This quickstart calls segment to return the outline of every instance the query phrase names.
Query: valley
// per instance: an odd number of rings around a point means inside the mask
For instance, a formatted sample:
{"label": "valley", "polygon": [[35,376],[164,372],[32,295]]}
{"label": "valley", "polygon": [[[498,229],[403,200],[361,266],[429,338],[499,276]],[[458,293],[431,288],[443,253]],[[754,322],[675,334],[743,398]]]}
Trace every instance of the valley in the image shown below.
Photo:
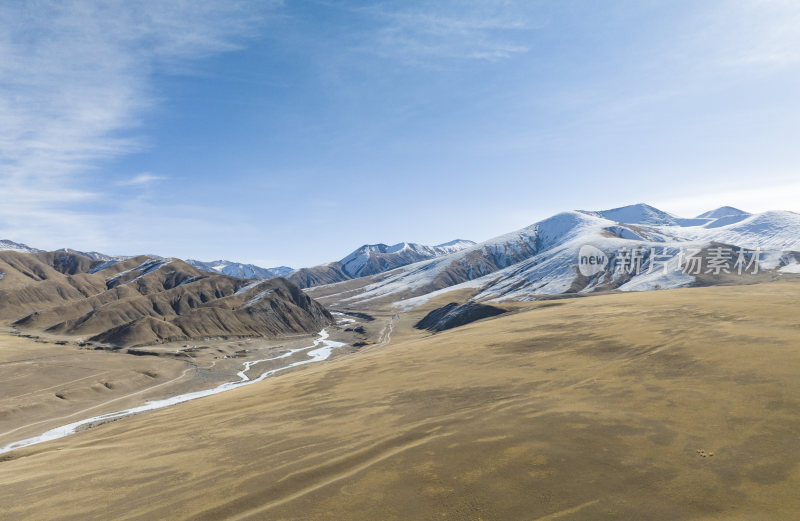
{"label": "valley", "polygon": [[[306,269],[276,271],[227,261],[202,262],[152,256],[116,256],[64,249],[49,253],[5,240],[0,256],[0,499],[6,519],[325,519],[350,520],[446,518],[451,519],[697,519],[702,520],[781,519],[799,505],[790,493],[800,482],[800,461],[792,454],[798,431],[795,374],[800,368],[800,331],[795,310],[800,302],[800,220],[790,212],[751,215],[727,207],[685,220],[643,205],[596,212],[567,212],[483,243],[457,241],[431,248],[415,244],[365,245],[340,261]],[[655,270],[657,244],[667,267],[680,270],[684,248],[695,248],[697,262],[712,265],[719,249],[752,247],[756,238],[765,244],[764,257],[745,257],[755,273],[699,271],[692,275]],[[646,271],[635,273],[609,267],[589,275],[580,274],[578,252],[585,243],[610,260],[627,248],[652,249],[640,259]]]}
{"label": "valley", "polygon": [[[206,345],[162,344],[120,353],[87,349],[63,340],[45,340],[0,332],[0,379],[3,383],[3,394],[0,398],[0,453],[25,445],[52,430],[76,423],[80,424],[61,433],[51,432],[50,438],[126,416],[225,391],[309,363],[314,363],[355,351],[359,340],[368,337],[344,329],[352,329],[349,324],[329,327],[319,338],[300,336],[273,341],[267,339],[211,340]],[[331,333],[349,343],[326,340]]]}
{"label": "valley", "polygon": [[787,519],[800,505],[794,491],[800,482],[800,467],[796,447],[800,331],[795,310],[800,303],[800,281],[782,281],[764,284],[605,295],[521,305],[513,312],[433,335],[410,327],[442,300],[395,317],[390,342],[224,393],[127,418],[54,441],[0,455],[0,497],[7,519],[321,519],[351,520],[444,518],[453,519],[697,519],[702,520]]}
{"label": "valley", "polygon": [[800,2],[696,2],[354,1],[212,0],[158,2],[0,1],[0,521],[800,521],[800,117]]}
{"label": "valley", "polygon": [[[288,349],[277,349],[267,357],[241,361],[242,367],[236,374],[238,380],[224,382],[212,388],[205,388],[179,394],[169,389],[162,390],[161,394],[171,391],[164,399],[148,399],[144,404],[76,420],[70,423],[52,428],[39,435],[10,443],[0,447],[0,454],[68,436],[86,429],[131,416],[172,406],[181,403],[218,394],[261,381],[269,377],[302,365],[324,361],[331,357],[335,351],[347,345],[343,343],[329,340],[329,333],[323,329],[311,344]],[[163,383],[82,409],[66,417],[84,416],[89,411],[107,406],[121,400],[153,391],[182,379],[193,369],[197,372],[199,367],[195,366],[184,370],[181,375]],[[44,420],[12,429],[2,434],[9,435],[46,423]],[[67,385],[97,377],[99,373],[65,383]],[[15,400],[42,391],[33,391],[29,393],[10,397]],[[152,371],[142,373],[152,378],[157,378],[159,374]],[[63,390],[55,395],[62,400],[68,400]],[[49,417],[47,423],[62,421],[65,417],[55,418]],[[103,381],[103,387],[113,389],[115,384]],[[220,372],[212,372],[219,377],[225,376]],[[57,368],[50,365],[46,368],[51,371]],[[216,364],[212,363],[207,369],[211,369]],[[63,388],[64,384],[57,386]]]}

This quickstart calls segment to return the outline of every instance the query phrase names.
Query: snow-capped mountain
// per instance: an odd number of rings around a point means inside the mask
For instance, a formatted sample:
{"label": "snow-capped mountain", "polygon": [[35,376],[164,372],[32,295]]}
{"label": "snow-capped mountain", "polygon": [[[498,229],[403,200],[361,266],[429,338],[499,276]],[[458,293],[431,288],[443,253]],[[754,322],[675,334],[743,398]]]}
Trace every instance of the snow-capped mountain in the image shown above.
{"label": "snow-capped mountain", "polygon": [[44,251],[25,245],[27,244],[18,243],[8,240],[2,239],[4,240],[0,240],[0,251],[14,251],[22,253],[34,253]]}
{"label": "snow-capped mountain", "polygon": [[109,255],[102,253],[94,251],[87,252],[74,250],[69,248],[64,248],[55,251],[70,254],[77,254],[82,255],[89,258],[93,260],[107,262],[117,262],[125,260],[130,258],[130,256],[117,256]]}
{"label": "snow-capped mountain", "polygon": [[696,217],[699,219],[717,219],[734,216],[742,216],[746,217],[752,215],[752,214],[736,208],[728,206],[724,206],[701,214]]}
{"label": "snow-capped mountain", "polygon": [[[528,299],[536,296],[575,292],[586,293],[598,290],[617,289],[624,291],[636,291],[682,287],[716,282],[714,276],[727,275],[726,271],[715,273],[708,261],[721,252],[731,257],[725,261],[725,270],[735,271],[736,256],[741,253],[749,265],[752,255],[756,255],[760,269],[766,271],[796,264],[800,250],[800,214],[783,211],[771,211],[756,215],[744,214],[733,215],[716,210],[705,215],[720,215],[698,225],[654,226],[650,228],[617,225],[612,227],[608,221],[584,222],[557,247],[547,250],[520,264],[498,274],[481,289],[481,298],[496,299]],[[610,268],[592,277],[583,277],[577,268],[578,256],[581,247],[586,244],[592,245],[603,251],[609,260]],[[635,250],[641,251],[640,268],[633,273],[615,269],[619,264],[621,252],[629,253]],[[680,269],[680,263],[693,253],[699,258],[700,271]],[[724,224],[732,217],[743,217],[730,224]],[[679,218],[679,223],[689,221]],[[611,230],[615,236],[606,235]]]}
{"label": "snow-capped mountain", "polygon": [[579,211],[585,214],[603,218],[611,221],[628,224],[632,224],[658,226],[674,226],[679,224],[682,219],[669,213],[643,203],[623,207],[599,211]]}
{"label": "snow-capped mountain", "polygon": [[454,253],[468,248],[475,245],[476,243],[470,240],[457,239],[452,241],[451,241],[437,245],[433,247],[439,252],[446,253]]}
{"label": "snow-capped mountain", "polygon": [[342,265],[342,271],[353,278],[381,273],[408,264],[457,252],[476,244],[471,241],[457,239],[448,243],[432,246],[404,242],[389,246],[385,244],[374,244],[364,245],[338,262]]}
{"label": "snow-capped mountain", "polygon": [[[468,282],[468,287],[481,287],[495,279],[487,277],[506,268],[517,265],[543,252],[554,249],[559,245],[585,233],[590,228],[589,224],[605,223],[612,228],[618,223],[581,212],[565,212],[517,231],[506,234],[446,256],[407,266],[383,280],[365,287],[363,292],[351,298],[355,303],[389,296],[401,299],[426,294]],[[634,232],[627,230],[634,237]]]}
{"label": "snow-capped mountain", "polygon": [[800,247],[800,214],[787,211],[770,211],[759,214],[745,214],[721,217],[702,226],[686,227],[677,227],[671,230],[674,235],[686,240],[711,241],[754,248],[758,247],[764,250],[786,250],[797,251]]}
{"label": "snow-capped mountain", "polygon": [[284,266],[273,268],[265,268],[254,265],[228,261],[224,260],[220,260],[205,262],[192,259],[185,261],[190,265],[202,271],[218,273],[235,277],[249,279],[269,279],[281,277],[285,277],[293,271],[292,268]]}
{"label": "snow-capped mountain", "polygon": [[[80,254],[93,260],[108,262],[106,261],[119,261],[131,258],[128,256],[113,256],[94,251],[88,252],[74,250],[70,248],[63,248],[55,251],[55,253]],[[0,251],[15,251],[21,253],[41,253],[47,251],[28,246],[28,245],[7,240],[0,240]]]}
{"label": "snow-capped mountain", "polygon": [[367,244],[360,247],[339,261],[317,266],[295,270],[287,278],[304,289],[320,285],[326,285],[385,272],[424,260],[452,254],[474,246],[474,242],[466,240],[458,239],[442,244],[431,246],[404,242],[389,246],[385,244]]}
{"label": "snow-capped mountain", "polygon": [[[186,263],[202,271],[213,273],[218,273],[234,277],[246,279],[269,279],[287,276],[295,270],[285,266],[273,268],[263,268],[255,265],[221,260],[206,262],[190,259]],[[51,253],[58,255],[80,255],[97,262],[91,268],[89,273],[94,273],[105,269],[112,265],[133,258],[129,256],[115,256],[93,251],[80,251],[69,248],[62,248]],[[20,243],[16,243],[8,240],[0,240],[0,251],[13,251],[21,253],[43,253],[44,251]],[[162,259],[156,255],[146,255],[153,259]]]}
{"label": "snow-capped mountain", "polygon": [[[333,285],[346,281],[363,280],[323,290],[325,294],[336,295],[336,304],[353,305],[380,300],[411,306],[438,293],[459,289],[468,290],[475,300],[529,300],[559,294],[614,290],[633,291],[722,283],[741,283],[742,279],[728,278],[733,261],[755,266],[778,276],[800,273],[800,214],[786,211],[771,211],[755,214],[727,206],[703,213],[693,218],[683,218],[646,204],[638,204],[609,210],[564,212],[521,229],[478,244],[463,239],[432,246],[410,243],[363,245],[337,262],[294,270],[288,267],[268,268],[222,260],[206,262],[189,259],[187,263],[202,271],[249,279],[287,278],[302,288]],[[90,275],[129,258],[65,249],[47,255],[79,254],[94,261],[86,270]],[[687,257],[699,257],[699,264],[708,264],[721,248],[727,249],[726,270],[686,270]],[[602,270],[587,273],[579,267],[579,254],[585,246],[591,246],[604,263]],[[0,248],[17,252],[41,252],[27,245],[0,240]],[[626,265],[635,253],[636,270]],[[75,267],[65,265],[61,268],[67,271]]]}
{"label": "snow-capped mountain", "polygon": [[740,221],[753,215],[749,213],[730,206],[724,206],[701,214],[694,218],[683,218],[664,211],[643,203],[601,211],[580,211],[586,214],[605,218],[612,221],[629,224],[652,226],[668,226],[691,227],[697,226],[708,227],[718,227]]}
{"label": "snow-capped mountain", "polygon": [[[643,290],[715,283],[728,272],[707,273],[704,268],[698,274],[681,268],[686,255],[699,256],[701,265],[724,246],[731,256],[737,249],[748,263],[757,254],[760,269],[791,273],[800,256],[800,213],[776,211],[753,215],[734,208],[723,207],[690,219],[678,217],[645,204],[639,204],[605,211],[573,211],[561,213],[522,229],[467,248],[455,253],[405,266],[388,276],[342,296],[342,302],[352,304],[387,298],[403,305],[411,305],[427,299],[435,293],[459,289],[471,289],[475,300],[528,300],[543,296],[567,293],[584,293],[601,290]],[[587,277],[578,270],[578,254],[585,245],[594,246],[607,260],[609,268]],[[626,257],[636,250],[636,270],[626,264]],[[736,259],[729,259],[729,271]]]}

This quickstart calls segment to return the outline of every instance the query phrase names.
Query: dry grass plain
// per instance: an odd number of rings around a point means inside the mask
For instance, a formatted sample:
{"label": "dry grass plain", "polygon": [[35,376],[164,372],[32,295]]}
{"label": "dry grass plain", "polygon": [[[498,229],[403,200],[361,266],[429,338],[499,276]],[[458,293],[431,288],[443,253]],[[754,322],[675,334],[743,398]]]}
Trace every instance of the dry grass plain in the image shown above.
{"label": "dry grass plain", "polygon": [[397,520],[789,520],[800,515],[800,285],[789,281],[769,284],[607,295],[532,304],[532,309],[476,323],[432,336],[406,328],[416,315],[403,315],[397,321],[398,333],[389,344],[338,358],[237,390],[111,423],[73,436],[0,456],[0,509],[3,521],[20,520]]}
{"label": "dry grass plain", "polygon": [[[99,415],[142,405],[149,400],[157,400],[195,391],[211,389],[223,383],[236,381],[245,361],[262,359],[284,353],[289,349],[311,345],[315,337],[300,335],[278,339],[255,338],[233,339],[209,339],[197,345],[180,342],[160,344],[115,352],[82,347],[68,337],[38,333],[26,336],[11,334],[12,330],[0,327],[0,447],[41,434],[52,428]],[[307,357],[303,352],[289,358],[259,364],[248,373],[250,377]],[[341,327],[331,326],[330,330],[344,341],[353,343],[367,336],[341,331]],[[337,355],[352,351],[351,346],[338,351]]]}
{"label": "dry grass plain", "polygon": [[49,429],[88,417],[137,405],[147,398],[177,394],[194,375],[190,373],[191,366],[183,362],[150,356],[137,357],[78,348],[73,345],[61,345],[45,340],[35,342],[28,338],[10,335],[7,330],[0,330],[0,446],[39,434]]}

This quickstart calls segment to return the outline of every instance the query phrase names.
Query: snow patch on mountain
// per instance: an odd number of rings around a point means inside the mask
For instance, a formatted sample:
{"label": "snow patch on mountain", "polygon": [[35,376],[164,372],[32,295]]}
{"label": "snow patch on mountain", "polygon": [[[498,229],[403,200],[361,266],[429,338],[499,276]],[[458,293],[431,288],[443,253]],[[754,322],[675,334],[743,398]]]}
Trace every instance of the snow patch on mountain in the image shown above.
{"label": "snow patch on mountain", "polygon": [[[684,219],[646,205],[635,205],[607,211],[591,212],[586,211],[564,212],[523,229],[495,238],[450,255],[405,266],[385,278],[364,287],[360,293],[346,297],[343,302],[353,304],[383,298],[395,298],[397,309],[407,309],[426,302],[431,298],[454,290],[469,289],[476,301],[529,300],[566,293],[587,293],[600,290],[641,291],[686,287],[697,283],[695,273],[687,273],[680,267],[687,252],[703,252],[707,256],[717,247],[724,245],[732,250],[760,250],[758,266],[763,270],[783,269],[782,273],[793,273],[800,254],[786,255],[800,250],[800,215],[790,212],[768,212],[752,215],[730,207],[714,210],[694,219]],[[582,276],[577,267],[579,248],[588,244],[600,249],[608,257],[610,269],[590,277]],[[624,254],[635,249],[640,253],[640,267],[638,271],[619,269],[625,263]]]}
{"label": "snow patch on mountain", "polygon": [[[706,241],[711,241],[754,249],[759,248],[763,250],[785,250],[796,251],[800,250],[800,214],[787,211],[769,211],[759,214],[747,216],[740,220],[718,226],[686,227],[677,227],[670,230],[674,234],[687,240]],[[722,220],[729,219],[730,215],[719,219]]]}
{"label": "snow patch on mountain", "polygon": [[157,258],[155,259],[149,259],[137,267],[121,272],[113,277],[106,279],[106,283],[110,287],[117,283],[122,278],[126,275],[133,272],[139,272],[139,274],[134,278],[124,283],[124,286],[142,278],[143,276],[171,263],[173,259],[165,259]]}
{"label": "snow patch on mountain", "polygon": [[260,292],[249,300],[247,302],[244,306],[244,308],[249,308],[256,304],[262,300],[267,296],[273,293],[273,289],[271,289]]}
{"label": "snow patch on mountain", "polygon": [[267,280],[269,279],[288,276],[293,271],[290,267],[283,266],[272,268],[265,268],[251,264],[246,264],[223,260],[218,260],[207,262],[191,259],[187,259],[186,263],[202,271],[213,273],[218,273],[234,277],[248,279],[258,279]]}
{"label": "snow patch on mountain", "polygon": [[452,253],[463,250],[470,247],[475,245],[476,243],[470,240],[457,239],[455,240],[433,246],[436,250],[441,252]]}
{"label": "snow patch on mountain", "polygon": [[753,215],[748,212],[729,206],[724,206],[714,210],[708,211],[701,214],[696,217],[699,219],[717,219],[734,216],[748,216]]}
{"label": "snow patch on mountain", "polygon": [[21,253],[38,253],[45,251],[35,248],[31,247],[25,244],[15,242],[8,240],[4,239],[0,241],[0,251],[13,251]]}
{"label": "snow patch on mountain", "polygon": [[63,248],[55,251],[58,252],[64,252],[62,253],[81,255],[89,258],[93,260],[107,262],[118,262],[126,260],[130,258],[130,256],[119,256],[109,255],[95,251],[91,251],[87,252],[75,250],[68,248]]}
{"label": "snow patch on mountain", "polygon": [[583,213],[607,219],[611,221],[628,224],[653,225],[665,225],[674,226],[679,225],[679,218],[669,213],[643,203],[631,205],[608,210],[596,211],[580,211]]}
{"label": "snow patch on mountain", "polygon": [[255,281],[250,283],[242,287],[235,292],[234,295],[240,295],[245,293],[259,285],[265,282],[263,281],[265,280],[257,280]]}
{"label": "snow patch on mountain", "polygon": [[378,244],[368,244],[362,246],[339,261],[342,271],[352,278],[375,274],[413,263],[454,253],[465,249],[475,244],[474,242],[465,240],[456,240],[434,246],[429,246],[416,243],[402,242],[394,245]]}

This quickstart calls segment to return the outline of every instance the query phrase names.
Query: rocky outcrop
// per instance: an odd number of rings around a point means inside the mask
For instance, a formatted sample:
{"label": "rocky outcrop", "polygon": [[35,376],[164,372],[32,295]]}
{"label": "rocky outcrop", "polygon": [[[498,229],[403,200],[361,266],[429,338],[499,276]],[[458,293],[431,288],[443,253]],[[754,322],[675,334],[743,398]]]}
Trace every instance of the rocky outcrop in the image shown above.
{"label": "rocky outcrop", "polygon": [[456,303],[450,303],[434,310],[429,313],[413,327],[435,332],[437,332],[462,326],[481,319],[499,315],[507,312],[506,310],[498,307],[470,302],[463,305]]}

